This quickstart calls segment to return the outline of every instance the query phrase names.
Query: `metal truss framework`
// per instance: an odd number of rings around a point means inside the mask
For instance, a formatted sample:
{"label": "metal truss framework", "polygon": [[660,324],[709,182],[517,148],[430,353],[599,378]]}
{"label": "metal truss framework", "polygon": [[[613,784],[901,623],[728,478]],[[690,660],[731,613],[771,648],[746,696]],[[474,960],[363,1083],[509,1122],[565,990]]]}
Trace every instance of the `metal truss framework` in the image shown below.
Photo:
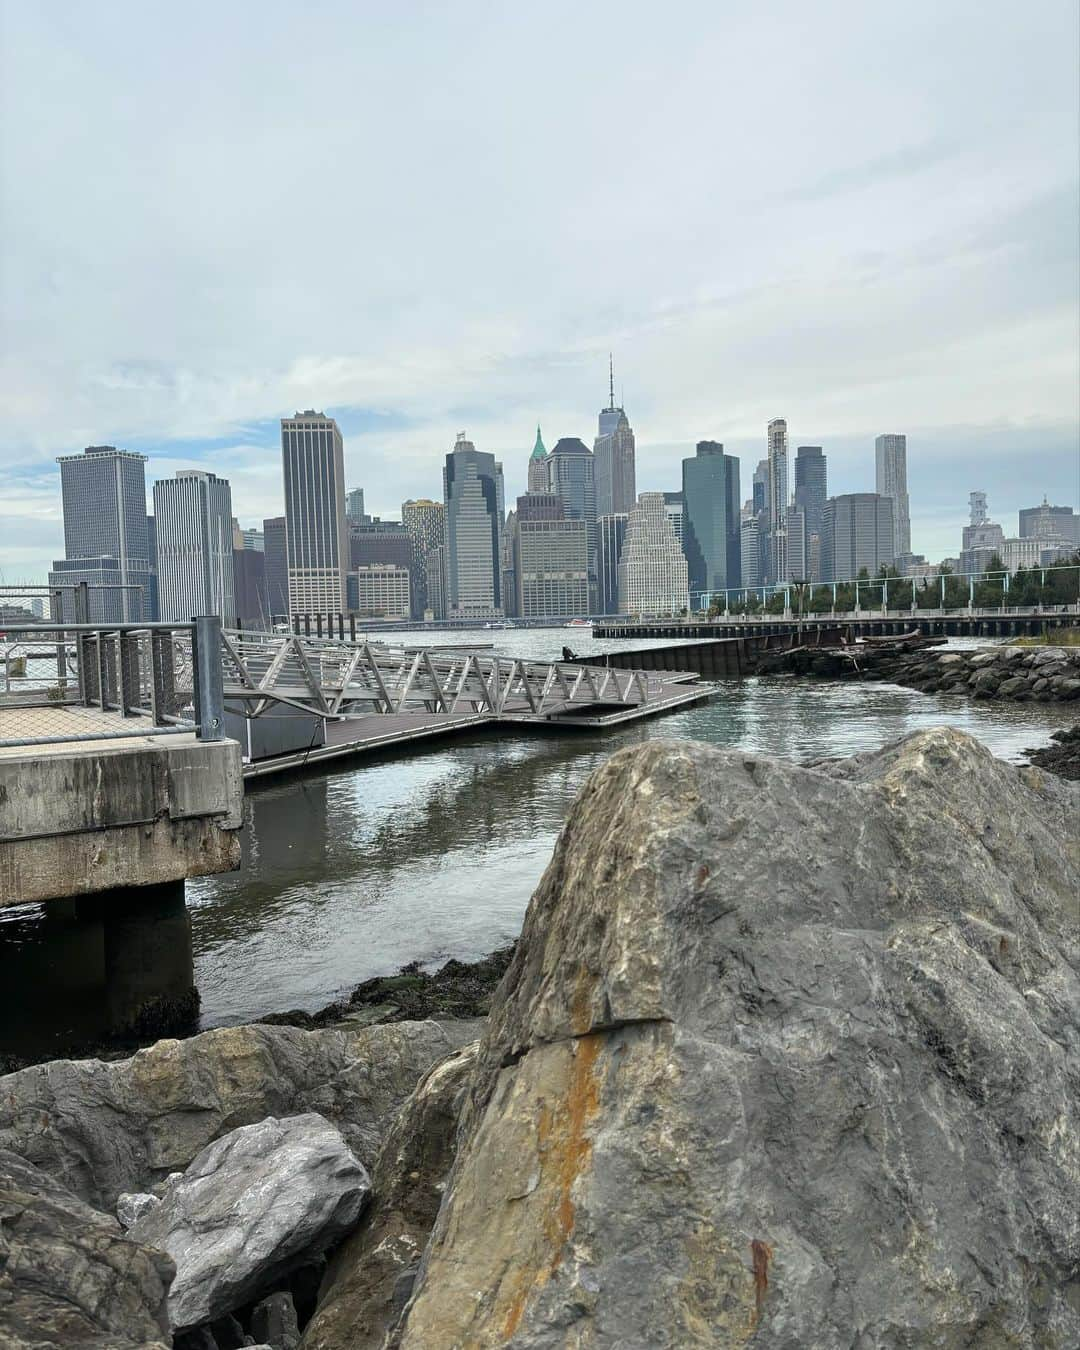
{"label": "metal truss framework", "polygon": [[657,696],[659,684],[644,672],[578,664],[539,662],[436,648],[410,649],[290,635],[259,635],[226,631],[221,635],[225,701],[231,706],[241,705],[245,715],[256,718],[276,703],[335,719],[374,713],[475,713],[497,717],[521,715],[548,718],[597,705],[638,706]]}

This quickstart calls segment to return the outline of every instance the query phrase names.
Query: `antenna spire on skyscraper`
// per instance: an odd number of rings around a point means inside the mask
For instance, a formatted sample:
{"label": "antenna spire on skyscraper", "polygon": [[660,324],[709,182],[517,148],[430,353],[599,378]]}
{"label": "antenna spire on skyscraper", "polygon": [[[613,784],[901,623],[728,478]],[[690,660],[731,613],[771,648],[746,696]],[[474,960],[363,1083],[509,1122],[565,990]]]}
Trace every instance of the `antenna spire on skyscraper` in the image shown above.
{"label": "antenna spire on skyscraper", "polygon": [[609,352],[609,409],[613,411],[615,407],[614,400],[613,365],[613,357],[611,352]]}

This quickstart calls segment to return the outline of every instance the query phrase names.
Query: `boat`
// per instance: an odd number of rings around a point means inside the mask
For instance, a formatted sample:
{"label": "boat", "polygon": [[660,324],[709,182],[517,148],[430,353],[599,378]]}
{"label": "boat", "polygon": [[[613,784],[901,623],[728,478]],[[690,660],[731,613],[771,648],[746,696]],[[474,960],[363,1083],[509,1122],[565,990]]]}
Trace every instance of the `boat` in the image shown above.
{"label": "boat", "polygon": [[592,628],[594,622],[590,619],[574,618],[563,626],[569,628]]}

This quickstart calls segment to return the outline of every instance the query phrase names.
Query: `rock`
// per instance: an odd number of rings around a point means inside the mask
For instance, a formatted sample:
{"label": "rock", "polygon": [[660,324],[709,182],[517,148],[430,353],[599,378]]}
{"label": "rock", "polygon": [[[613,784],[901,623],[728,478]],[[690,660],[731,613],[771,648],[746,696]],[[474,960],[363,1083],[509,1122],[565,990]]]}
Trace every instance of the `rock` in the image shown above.
{"label": "rock", "polygon": [[144,1214],[148,1212],[160,1203],[160,1196],[144,1193],[123,1193],[117,1198],[116,1209],[117,1218],[122,1228],[128,1229]]}
{"label": "rock", "polygon": [[9,1350],[43,1350],[47,1347],[87,1350],[143,1350],[171,1345],[165,1297],[174,1268],[169,1257],[125,1239],[115,1219],[92,1209],[44,1173],[8,1151],[0,1153],[0,1345]]}
{"label": "rock", "polygon": [[969,667],[973,669],[978,669],[996,661],[996,654],[993,652],[978,652],[970,658],[968,662]]}
{"label": "rock", "polygon": [[1071,699],[1080,697],[1080,678],[1067,677],[1058,679],[1054,683],[1055,692],[1061,697],[1065,699]]}
{"label": "rock", "polygon": [[183,1329],[228,1313],[255,1298],[311,1253],[322,1251],[352,1228],[371,1189],[368,1175],[335,1127],[318,1115],[308,1114],[241,1127],[208,1146],[196,1157],[182,1179],[170,1187],[159,1205],[141,1218],[129,1232],[133,1240],[167,1251],[176,1264],[176,1277],[169,1295],[169,1312],[174,1328]]}
{"label": "rock", "polygon": [[1062,660],[1061,649],[1050,647],[1046,647],[1038,650],[1032,655],[1032,666],[1039,667]]}
{"label": "rock", "polygon": [[992,697],[998,690],[1000,682],[1000,675],[994,670],[985,668],[978,671],[973,678],[973,689],[976,697]]}
{"label": "rock", "polygon": [[1080,884],[1080,791],[1041,772],[997,762],[974,738],[940,727],[854,759],[805,768],[687,742],[652,741],[616,754],[585,783],[527,913],[516,957],[495,1001],[462,1117],[455,1163],[408,1309],[389,1344],[411,1350],[458,1346],[641,1348],[747,1345],[766,1347],[1063,1346],[1080,1341],[1076,1263],[1080,1247],[1080,953],[1075,904]]}
{"label": "rock", "polygon": [[214,1029],[186,1040],[164,1040],[120,1062],[55,1060],[0,1077],[0,1145],[26,1158],[96,1207],[112,1210],[120,1193],[149,1191],[171,1172],[184,1170],[205,1145],[236,1127],[266,1118],[315,1111],[334,1122],[365,1166],[372,1166],[387,1125],[431,1064],[478,1036],[482,1023],[472,1020],[404,1023],[312,1031],[259,1025]]}
{"label": "rock", "polygon": [[938,657],[938,665],[944,667],[955,666],[964,664],[966,658],[963,653],[951,652],[947,652]]}
{"label": "rock", "polygon": [[1049,680],[1044,677],[1039,677],[1030,685],[1031,691],[1037,694],[1041,693],[1049,687]]}
{"label": "rock", "polygon": [[428,1071],[401,1112],[383,1144],[373,1177],[374,1204],[359,1227],[333,1257],[324,1281],[317,1312],[303,1334],[303,1350],[378,1350],[408,1299],[422,1253],[438,1211],[446,1178],[451,1166],[460,1103],[476,1060],[476,1043],[447,1058]]}
{"label": "rock", "polygon": [[1028,685],[1027,679],[1022,676],[1013,676],[1003,681],[999,686],[997,691],[999,696],[1010,697],[1018,693],[1027,689]]}
{"label": "rock", "polygon": [[300,1343],[300,1335],[297,1323],[296,1311],[291,1296],[286,1292],[277,1292],[258,1303],[252,1311],[250,1327],[253,1336],[278,1350],[296,1350]]}

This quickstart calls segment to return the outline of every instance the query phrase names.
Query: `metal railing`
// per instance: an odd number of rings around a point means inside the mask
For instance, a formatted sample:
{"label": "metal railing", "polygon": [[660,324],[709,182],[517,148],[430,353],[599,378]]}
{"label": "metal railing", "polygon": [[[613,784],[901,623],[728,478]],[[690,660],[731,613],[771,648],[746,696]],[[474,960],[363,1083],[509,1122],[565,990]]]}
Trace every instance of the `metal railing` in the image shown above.
{"label": "metal railing", "polygon": [[0,747],[56,744],[73,740],[104,740],[139,735],[160,735],[195,732],[200,740],[219,740],[224,734],[220,619],[209,615],[184,624],[162,623],[132,624],[40,623],[0,626]]}

